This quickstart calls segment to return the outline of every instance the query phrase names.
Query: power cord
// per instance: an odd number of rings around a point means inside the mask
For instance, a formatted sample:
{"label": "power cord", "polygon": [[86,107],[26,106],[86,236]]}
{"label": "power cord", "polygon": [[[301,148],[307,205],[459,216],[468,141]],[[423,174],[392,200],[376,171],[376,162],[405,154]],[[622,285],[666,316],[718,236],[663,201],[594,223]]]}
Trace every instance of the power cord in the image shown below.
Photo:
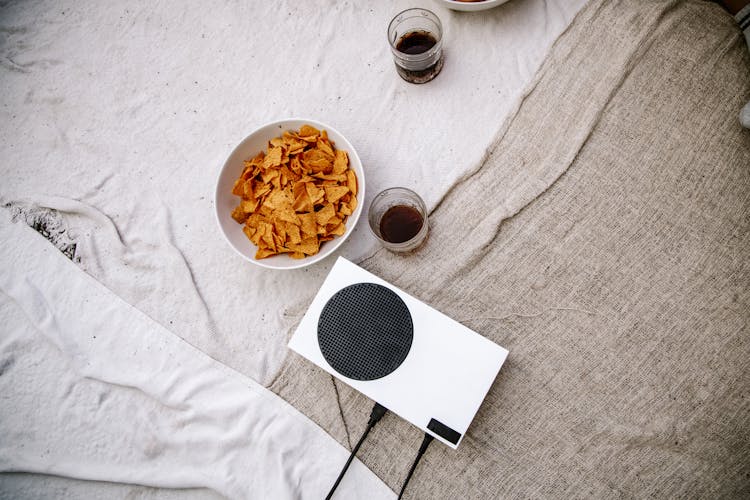
{"label": "power cord", "polygon": [[399,500],[402,498],[408,484],[421,458],[426,451],[429,445],[434,439],[432,435],[425,433],[422,443],[420,446],[418,453],[413,463],[403,484],[400,492],[398,498]]}
{"label": "power cord", "polygon": [[376,425],[379,420],[389,411],[383,406],[376,402],[371,412],[367,427],[359,440],[353,449],[347,461],[336,480],[326,498],[326,500],[330,500],[334,492],[338,486],[348,468],[356,454],[372,428]]}

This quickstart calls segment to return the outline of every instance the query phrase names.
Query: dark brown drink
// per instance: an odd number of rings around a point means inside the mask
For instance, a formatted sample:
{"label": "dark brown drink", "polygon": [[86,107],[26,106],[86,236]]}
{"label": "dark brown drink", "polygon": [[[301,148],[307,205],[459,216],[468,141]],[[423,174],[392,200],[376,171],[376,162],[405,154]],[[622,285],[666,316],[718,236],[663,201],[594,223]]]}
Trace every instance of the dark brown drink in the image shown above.
{"label": "dark brown drink", "polygon": [[[427,31],[412,31],[401,36],[396,44],[396,50],[409,56],[414,56],[426,53],[432,49],[438,42],[434,35]],[[417,68],[408,68],[403,65],[396,64],[397,71],[402,78],[411,83],[425,83],[431,80],[441,71],[443,64],[443,56],[441,51],[436,60],[426,67]]]}
{"label": "dark brown drink", "polygon": [[426,52],[434,46],[438,42],[431,33],[424,31],[413,31],[415,32],[410,32],[401,37],[397,43],[396,48],[403,53],[413,55],[420,54]]}
{"label": "dark brown drink", "polygon": [[403,205],[397,205],[389,208],[381,218],[379,228],[382,239],[391,243],[402,243],[410,240],[416,236],[420,231],[424,222],[420,212],[411,206]]}

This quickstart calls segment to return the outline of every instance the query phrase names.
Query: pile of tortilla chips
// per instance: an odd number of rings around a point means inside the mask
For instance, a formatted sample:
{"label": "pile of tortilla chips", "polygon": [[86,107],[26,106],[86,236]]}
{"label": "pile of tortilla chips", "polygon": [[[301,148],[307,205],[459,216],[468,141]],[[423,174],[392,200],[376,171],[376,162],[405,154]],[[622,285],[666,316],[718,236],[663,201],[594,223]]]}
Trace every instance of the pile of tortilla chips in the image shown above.
{"label": "pile of tortilla chips", "polygon": [[357,177],[350,168],[347,151],[335,149],[325,130],[320,131],[309,125],[303,125],[298,132],[288,131],[269,142],[268,150],[245,162],[243,173],[235,182],[232,192],[243,199],[231,214],[235,221],[244,225],[243,231],[258,248],[255,258],[260,259],[283,253],[299,259],[318,253],[320,244],[346,232],[345,221],[357,208]]}

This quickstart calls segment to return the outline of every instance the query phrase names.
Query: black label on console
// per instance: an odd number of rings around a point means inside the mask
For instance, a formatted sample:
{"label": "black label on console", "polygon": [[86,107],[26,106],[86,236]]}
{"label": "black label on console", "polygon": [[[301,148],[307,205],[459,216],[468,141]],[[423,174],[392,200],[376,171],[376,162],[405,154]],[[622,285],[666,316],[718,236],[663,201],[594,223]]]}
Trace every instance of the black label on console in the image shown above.
{"label": "black label on console", "polygon": [[447,441],[453,444],[457,444],[460,438],[461,438],[461,434],[442,423],[437,420],[433,418],[430,421],[427,427],[428,429],[443,438]]}

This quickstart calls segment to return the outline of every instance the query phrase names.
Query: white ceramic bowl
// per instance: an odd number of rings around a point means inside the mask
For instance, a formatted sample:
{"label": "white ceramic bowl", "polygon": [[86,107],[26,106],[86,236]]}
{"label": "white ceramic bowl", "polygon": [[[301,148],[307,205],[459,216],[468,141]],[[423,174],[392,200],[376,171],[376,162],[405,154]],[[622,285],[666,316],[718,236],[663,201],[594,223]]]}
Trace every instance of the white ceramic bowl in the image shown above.
{"label": "white ceramic bowl", "polygon": [[[332,127],[315,120],[294,118],[272,122],[258,128],[243,140],[231,153],[224,164],[217,179],[215,195],[215,211],[218,224],[222,233],[229,244],[238,254],[254,264],[271,269],[295,269],[305,267],[320,261],[335,251],[352,232],[363,210],[365,197],[365,178],[361,161],[354,147],[342,134]],[[336,148],[346,150],[348,154],[350,165],[357,177],[358,185],[357,198],[358,202],[356,210],[346,219],[346,232],[330,241],[322,243],[317,254],[300,259],[293,259],[285,253],[258,260],[254,258],[257,248],[242,231],[242,225],[237,223],[231,216],[232,210],[240,203],[240,198],[232,193],[234,182],[242,173],[245,160],[253,157],[261,151],[266,151],[268,142],[275,137],[280,137],[285,130],[298,130],[303,124],[308,124],[320,130],[326,130],[329,138],[334,144]]]}
{"label": "white ceramic bowl", "polygon": [[436,0],[449,9],[459,11],[480,11],[489,9],[498,6],[507,2],[509,0],[488,0],[477,2],[463,2],[452,0]]}

